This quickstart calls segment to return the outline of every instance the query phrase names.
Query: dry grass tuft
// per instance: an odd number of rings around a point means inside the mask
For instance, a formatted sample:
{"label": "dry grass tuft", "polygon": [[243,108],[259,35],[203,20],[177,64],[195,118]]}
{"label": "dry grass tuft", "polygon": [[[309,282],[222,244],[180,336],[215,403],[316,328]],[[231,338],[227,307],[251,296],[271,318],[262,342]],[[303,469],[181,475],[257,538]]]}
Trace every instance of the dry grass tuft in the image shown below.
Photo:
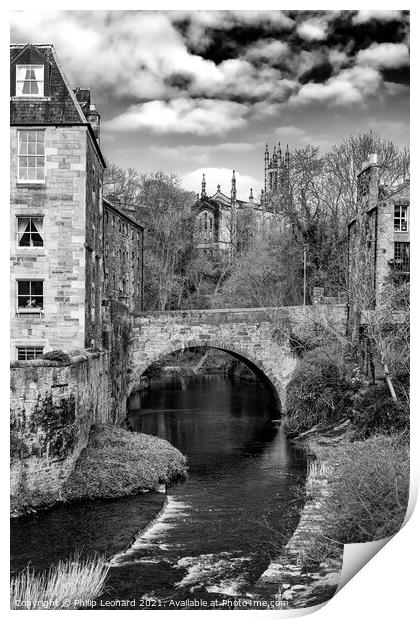
{"label": "dry grass tuft", "polygon": [[37,574],[29,567],[17,575],[12,577],[10,587],[10,608],[23,610],[58,609],[76,609],[99,596],[103,591],[105,581],[110,567],[100,557],[80,560],[77,556],[64,562],[60,561],[58,565],[52,567],[46,572]]}

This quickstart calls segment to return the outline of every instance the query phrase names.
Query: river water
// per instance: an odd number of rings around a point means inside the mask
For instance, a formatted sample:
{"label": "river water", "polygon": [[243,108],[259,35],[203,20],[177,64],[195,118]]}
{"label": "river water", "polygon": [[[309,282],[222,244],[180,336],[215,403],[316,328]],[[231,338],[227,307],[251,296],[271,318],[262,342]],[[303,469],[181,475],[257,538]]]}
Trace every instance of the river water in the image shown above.
{"label": "river water", "polygon": [[132,394],[129,403],[128,421],[133,430],[165,438],[188,457],[189,472],[187,481],[171,487],[167,494],[149,493],[119,500],[93,502],[57,508],[42,514],[12,521],[12,570],[20,570],[30,561],[36,569],[44,568],[61,558],[66,558],[77,549],[83,554],[98,551],[109,556],[112,566],[107,584],[107,591],[96,604],[105,605],[116,599],[129,599],[136,608],[173,608],[188,600],[188,606],[204,608],[215,602],[222,608],[229,601],[257,596],[256,581],[295,530],[303,503],[306,472],[306,459],[301,451],[291,446],[275,422],[279,414],[269,394],[261,383],[240,383],[216,375],[190,378],[162,378],[147,392]]}

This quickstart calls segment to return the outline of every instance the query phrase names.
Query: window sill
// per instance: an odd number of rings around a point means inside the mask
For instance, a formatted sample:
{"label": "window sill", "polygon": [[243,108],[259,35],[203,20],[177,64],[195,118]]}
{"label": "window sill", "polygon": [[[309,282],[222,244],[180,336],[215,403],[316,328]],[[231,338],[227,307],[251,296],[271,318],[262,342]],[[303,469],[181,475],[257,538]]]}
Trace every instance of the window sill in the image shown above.
{"label": "window sill", "polygon": [[41,309],[28,309],[24,308],[26,309],[18,309],[16,312],[17,315],[35,315],[33,314],[40,315],[41,315],[45,312]]}
{"label": "window sill", "polygon": [[22,95],[20,96],[11,96],[10,99],[12,101],[23,101],[21,100],[28,101],[51,101],[51,97],[41,96],[35,95],[29,96],[31,95]]}
{"label": "window sill", "polygon": [[45,181],[32,181],[34,182],[28,181],[17,181],[15,185],[19,188],[41,189],[46,187],[46,185]]}

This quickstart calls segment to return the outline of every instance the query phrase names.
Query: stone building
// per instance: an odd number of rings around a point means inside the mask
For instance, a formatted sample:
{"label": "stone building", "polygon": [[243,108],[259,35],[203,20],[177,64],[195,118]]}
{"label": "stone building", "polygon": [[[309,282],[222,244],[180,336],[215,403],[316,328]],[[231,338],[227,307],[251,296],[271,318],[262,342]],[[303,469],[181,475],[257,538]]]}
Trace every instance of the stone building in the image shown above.
{"label": "stone building", "polygon": [[143,293],[142,289],[143,275],[143,253],[144,227],[120,210],[108,200],[104,200],[104,285],[103,296],[104,300],[113,300],[125,304],[131,313],[136,314],[142,310]]}
{"label": "stone building", "polygon": [[234,252],[245,248],[256,235],[263,231],[267,231],[274,225],[280,225],[281,217],[274,213],[270,201],[270,195],[275,194],[282,196],[289,191],[290,167],[290,157],[288,147],[283,158],[279,143],[278,150],[274,147],[273,154],[270,158],[267,144],[264,159],[264,188],[261,192],[260,200],[255,200],[252,187],[247,201],[237,198],[235,171],[233,171],[231,185],[230,196],[223,193],[219,184],[216,191],[213,195],[207,196],[205,175],[203,173],[201,192],[198,196],[194,209],[196,214],[195,235],[197,246],[202,251],[215,255],[225,252]]}
{"label": "stone building", "polygon": [[[32,359],[51,349],[72,350],[100,346],[102,338],[102,306],[104,279],[104,250],[110,230],[104,224],[104,211],[109,212],[112,207],[103,205],[102,182],[105,163],[100,147],[100,117],[92,101],[88,89],[71,89],[64,75],[53,45],[28,45],[11,45],[10,84],[10,126],[11,282],[11,359]],[[125,278],[133,287],[132,264]],[[125,252],[129,251],[131,241],[125,244]],[[125,219],[127,230],[133,225]],[[134,304],[138,305],[138,292]]]}
{"label": "stone building", "polygon": [[410,216],[410,180],[405,180],[396,186],[388,187],[379,184],[379,166],[376,155],[371,155],[369,161],[365,163],[358,177],[358,191],[359,215],[350,222],[348,228],[349,256],[349,288],[350,306],[355,305],[367,310],[373,308],[379,301],[386,283],[408,280],[410,273],[410,243],[409,238]]}

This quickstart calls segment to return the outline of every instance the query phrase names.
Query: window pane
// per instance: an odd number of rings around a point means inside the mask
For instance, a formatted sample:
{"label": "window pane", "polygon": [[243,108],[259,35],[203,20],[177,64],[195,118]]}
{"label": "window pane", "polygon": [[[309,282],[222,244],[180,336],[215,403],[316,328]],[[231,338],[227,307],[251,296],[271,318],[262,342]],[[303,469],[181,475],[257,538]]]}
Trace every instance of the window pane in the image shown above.
{"label": "window pane", "polygon": [[28,180],[35,180],[36,178],[36,172],[35,168],[28,168],[28,172],[27,177]]}
{"label": "window pane", "polygon": [[36,134],[36,138],[38,142],[42,142],[43,144],[44,140],[45,132],[43,131],[37,131]]}
{"label": "window pane", "polygon": [[29,308],[31,307],[30,302],[30,297],[28,296],[19,296],[18,299],[18,307],[21,308]]}
{"label": "window pane", "polygon": [[35,155],[36,153],[36,143],[32,143],[32,142],[28,144],[28,153],[32,155]]}
{"label": "window pane", "polygon": [[30,289],[30,282],[28,281],[18,281],[18,295],[29,295]]}
{"label": "window pane", "polygon": [[36,140],[36,138],[37,132],[33,131],[28,131],[27,133],[28,137],[28,141],[33,142],[37,141]]}
{"label": "window pane", "polygon": [[45,176],[44,175],[44,168],[38,168],[37,171],[37,177],[36,175],[37,180],[44,180]]}
{"label": "window pane", "polygon": [[34,295],[42,295],[43,293],[43,282],[41,281],[32,281],[31,284],[31,294]]}

